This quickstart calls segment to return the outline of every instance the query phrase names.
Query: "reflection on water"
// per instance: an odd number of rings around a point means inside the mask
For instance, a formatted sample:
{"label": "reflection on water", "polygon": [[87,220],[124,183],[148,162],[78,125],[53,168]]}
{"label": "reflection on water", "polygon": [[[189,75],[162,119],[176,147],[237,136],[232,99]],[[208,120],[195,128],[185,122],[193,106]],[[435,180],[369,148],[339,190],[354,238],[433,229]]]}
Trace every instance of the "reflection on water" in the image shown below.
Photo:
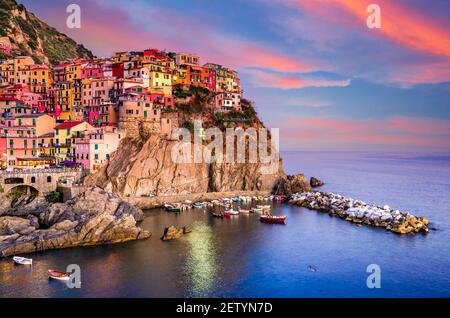
{"label": "reflection on water", "polygon": [[209,297],[213,289],[218,284],[216,283],[218,267],[217,260],[217,249],[213,229],[208,225],[203,222],[196,222],[194,225],[194,231],[187,236],[187,241],[189,245],[189,249],[187,254],[185,270],[188,277],[190,289],[190,293],[189,297]]}

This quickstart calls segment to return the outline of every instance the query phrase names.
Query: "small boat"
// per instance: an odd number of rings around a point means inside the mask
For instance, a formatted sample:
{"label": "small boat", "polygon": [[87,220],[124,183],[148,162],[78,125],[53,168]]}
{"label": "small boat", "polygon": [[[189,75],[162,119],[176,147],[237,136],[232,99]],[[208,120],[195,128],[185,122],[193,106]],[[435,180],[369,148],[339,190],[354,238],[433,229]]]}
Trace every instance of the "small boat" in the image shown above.
{"label": "small boat", "polygon": [[50,278],[57,280],[63,280],[65,281],[70,279],[70,277],[69,273],[57,270],[53,270],[51,269],[47,271]]}
{"label": "small boat", "polygon": [[309,265],[308,268],[309,271],[312,272],[317,272],[318,270],[318,269],[311,265]]}
{"label": "small boat", "polygon": [[259,209],[262,209],[264,211],[270,211],[271,207],[270,205],[257,205],[258,210]]}
{"label": "small boat", "polygon": [[269,223],[274,224],[285,224],[286,216],[275,216],[267,215],[265,216],[261,216],[260,219],[261,222]]}
{"label": "small boat", "polygon": [[205,204],[203,203],[197,202],[199,203],[196,203],[192,206],[195,208],[201,209],[205,208]]}
{"label": "small boat", "polygon": [[225,214],[234,215],[239,215],[239,211],[231,209],[227,211],[226,210]]}
{"label": "small boat", "polygon": [[164,207],[168,212],[177,212],[175,213],[181,212],[182,209],[181,206],[176,206],[168,204],[165,204]]}
{"label": "small boat", "polygon": [[13,259],[16,264],[23,265],[32,265],[32,259],[23,258],[23,257],[14,256]]}
{"label": "small boat", "polygon": [[239,209],[239,212],[242,214],[250,214],[251,212],[251,210]]}
{"label": "small boat", "polygon": [[211,213],[213,217],[220,218],[224,218],[224,214],[222,212],[216,213],[212,212],[214,213]]}

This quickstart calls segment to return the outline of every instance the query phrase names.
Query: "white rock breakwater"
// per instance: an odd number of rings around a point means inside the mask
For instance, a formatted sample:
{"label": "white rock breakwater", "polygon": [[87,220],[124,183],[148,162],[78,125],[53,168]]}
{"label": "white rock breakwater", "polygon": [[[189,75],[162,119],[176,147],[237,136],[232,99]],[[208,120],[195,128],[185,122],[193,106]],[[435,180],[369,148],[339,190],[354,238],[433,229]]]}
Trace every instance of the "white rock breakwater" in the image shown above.
{"label": "white rock breakwater", "polygon": [[415,216],[407,212],[403,212],[393,209],[386,205],[382,207],[369,204],[360,200],[356,200],[332,193],[314,192],[304,192],[291,195],[290,203],[310,209],[329,213],[331,215],[336,216],[354,223],[382,227],[399,234],[420,233],[428,233],[428,227],[429,221],[425,218]]}

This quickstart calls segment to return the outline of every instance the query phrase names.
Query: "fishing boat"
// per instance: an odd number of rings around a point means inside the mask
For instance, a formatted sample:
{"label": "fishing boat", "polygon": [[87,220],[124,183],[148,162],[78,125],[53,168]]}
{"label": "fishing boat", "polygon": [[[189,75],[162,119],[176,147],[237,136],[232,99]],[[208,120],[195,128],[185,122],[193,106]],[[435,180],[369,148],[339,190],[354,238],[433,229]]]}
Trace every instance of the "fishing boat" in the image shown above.
{"label": "fishing boat", "polygon": [[231,209],[227,211],[225,211],[225,214],[234,215],[238,215],[239,213],[239,211]]}
{"label": "fishing boat", "polygon": [[205,204],[201,202],[198,202],[193,205],[195,209],[196,208],[201,209],[205,208]]}
{"label": "fishing boat", "polygon": [[224,214],[222,212],[218,212],[218,213],[213,212],[211,213],[213,217],[220,218],[224,218]]}
{"label": "fishing boat", "polygon": [[165,203],[164,208],[169,212],[173,212],[177,213],[181,212],[182,209],[181,206],[177,206],[166,204]]}
{"label": "fishing boat", "polygon": [[25,258],[16,256],[14,256],[13,259],[16,264],[23,265],[32,265],[32,259]]}
{"label": "fishing boat", "polygon": [[53,270],[51,269],[47,271],[50,278],[57,280],[63,280],[65,281],[70,279],[70,277],[69,273],[57,270]]}
{"label": "fishing boat", "polygon": [[278,216],[266,215],[260,217],[260,221],[262,222],[274,224],[285,224],[286,216]]}

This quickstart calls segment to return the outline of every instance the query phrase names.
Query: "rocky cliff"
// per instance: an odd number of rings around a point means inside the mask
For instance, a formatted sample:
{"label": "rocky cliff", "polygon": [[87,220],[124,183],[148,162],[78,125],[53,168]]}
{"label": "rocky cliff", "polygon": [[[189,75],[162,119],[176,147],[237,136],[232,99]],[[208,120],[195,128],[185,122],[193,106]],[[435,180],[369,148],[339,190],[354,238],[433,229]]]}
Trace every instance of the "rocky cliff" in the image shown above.
{"label": "rocky cliff", "polygon": [[116,195],[104,191],[98,188],[88,188],[75,198],[65,203],[50,204],[46,202],[44,198],[30,198],[23,200],[23,204],[12,208],[6,197],[2,198],[3,205],[0,215],[0,257],[45,250],[84,246],[119,243],[133,240],[149,238],[151,234],[137,226],[137,222],[141,221],[144,216],[142,211],[125,202]]}
{"label": "rocky cliff", "polygon": [[244,163],[240,164],[212,163],[175,163],[172,159],[172,150],[177,142],[159,134],[152,134],[148,138],[141,136],[129,137],[121,142],[118,150],[112,155],[110,164],[102,170],[87,180],[87,184],[93,184],[126,197],[157,196],[179,195],[214,192],[241,191],[264,191],[271,192],[277,181],[284,174],[280,161],[278,172],[271,174],[264,174],[261,170],[265,165],[261,163]]}
{"label": "rocky cliff", "polygon": [[78,44],[66,35],[59,32],[54,28],[39,19],[32,13],[28,12],[24,6],[19,4],[14,0],[0,0],[0,37],[5,36],[9,37],[14,54],[19,55],[27,55],[32,56],[35,62],[55,65],[60,62],[72,58],[93,58],[92,52],[87,49],[82,45]]}

